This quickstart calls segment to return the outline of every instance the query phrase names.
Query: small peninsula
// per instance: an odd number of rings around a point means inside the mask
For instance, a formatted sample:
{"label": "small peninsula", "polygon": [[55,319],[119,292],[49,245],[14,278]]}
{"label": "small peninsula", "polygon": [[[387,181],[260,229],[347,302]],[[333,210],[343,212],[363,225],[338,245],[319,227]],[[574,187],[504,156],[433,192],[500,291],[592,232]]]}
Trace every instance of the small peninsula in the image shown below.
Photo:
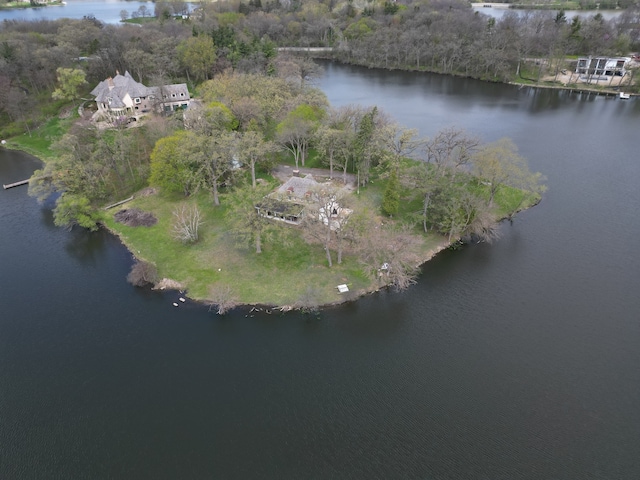
{"label": "small peninsula", "polygon": [[[18,22],[2,25],[3,62],[10,66],[0,77],[3,123],[1,134],[11,148],[20,148],[44,159],[46,164],[32,176],[28,192],[39,199],[55,198],[54,221],[58,226],[94,229],[104,225],[120,236],[137,260],[128,279],[135,285],[150,284],[181,288],[192,298],[211,303],[220,312],[236,304],[257,304],[306,309],[345,301],[384,287],[403,289],[414,283],[420,265],[442,249],[469,241],[493,241],[499,234],[498,222],[538,202],[544,189],[541,174],[531,172],[509,138],[487,143],[471,132],[447,125],[431,138],[421,138],[416,130],[405,128],[376,106],[349,105],[333,108],[314,84],[322,69],[306,56],[278,50],[280,45],[291,45],[296,32],[274,39],[251,31],[248,19],[260,17],[261,5],[237,6],[237,13],[209,3],[187,18],[155,12],[154,20],[138,27],[102,25],[96,18],[27,24]],[[353,18],[347,15],[342,37],[320,41],[355,51],[368,33],[355,34]],[[371,28],[377,19],[403,18],[405,8],[357,12],[358,24]],[[64,51],[68,61],[40,63],[50,49],[37,50],[30,29]],[[31,45],[39,53],[28,63],[22,53]],[[216,18],[216,27],[208,28],[203,13]],[[133,34],[138,48],[130,48]]]}
{"label": "small peninsula", "polygon": [[[405,129],[376,108],[353,107],[332,109],[321,92],[306,84],[255,75],[223,75],[201,85],[199,99],[190,103],[182,115],[183,128],[157,141],[151,154],[150,185],[126,202],[108,210],[102,221],[125,242],[138,261],[129,279],[172,286],[187,290],[189,297],[214,304],[221,311],[238,303],[305,309],[346,301],[386,286],[404,289],[414,282],[419,266],[439,251],[464,239],[491,241],[497,234],[496,221],[538,201],[541,190],[539,174],[531,174],[514,146],[507,140],[485,145],[477,138],[456,128],[443,129],[434,139],[421,139],[414,130]],[[268,94],[258,108],[282,110],[271,141],[253,116],[241,121],[233,113],[257,91],[280,91],[280,106]],[[153,216],[155,222],[120,222],[117,217],[134,211]],[[128,73],[112,78],[111,83],[144,92]],[[112,113],[98,107],[93,119],[108,123]],[[124,127],[126,132],[152,120],[147,114]]]}

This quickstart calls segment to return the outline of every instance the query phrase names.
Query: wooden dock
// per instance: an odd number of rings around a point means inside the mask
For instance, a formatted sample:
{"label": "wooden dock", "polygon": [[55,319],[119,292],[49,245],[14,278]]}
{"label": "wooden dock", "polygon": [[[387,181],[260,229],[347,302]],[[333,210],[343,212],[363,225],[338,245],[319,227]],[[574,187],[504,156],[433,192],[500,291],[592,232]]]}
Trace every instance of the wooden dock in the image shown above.
{"label": "wooden dock", "polygon": [[26,184],[30,183],[29,182],[29,178],[25,180],[21,181],[10,184],[3,184],[3,187],[5,190],[11,188]]}

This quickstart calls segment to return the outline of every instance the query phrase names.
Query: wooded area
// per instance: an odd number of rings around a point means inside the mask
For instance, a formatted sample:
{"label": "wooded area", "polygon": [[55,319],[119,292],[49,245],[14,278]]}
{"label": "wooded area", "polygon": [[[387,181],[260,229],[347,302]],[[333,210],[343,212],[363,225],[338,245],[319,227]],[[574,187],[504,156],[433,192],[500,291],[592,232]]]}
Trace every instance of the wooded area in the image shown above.
{"label": "wooded area", "polygon": [[117,72],[129,71],[137,81],[153,86],[187,81],[192,88],[202,81],[226,71],[269,74],[304,81],[316,68],[310,63],[296,62],[276,55],[276,47],[333,47],[335,57],[343,61],[387,68],[415,69],[459,74],[496,81],[518,79],[540,80],[541,69],[565,68],[564,60],[569,56],[605,56],[626,55],[640,48],[640,7],[621,3],[627,9],[613,20],[607,20],[598,13],[585,17],[568,18],[565,14],[541,10],[506,12],[502,18],[495,19],[472,9],[468,2],[461,0],[382,2],[292,1],[232,1],[201,4],[185,18],[188,9],[183,1],[156,2],[153,10],[145,13],[156,20],[142,25],[107,25],[90,16],[77,20],[36,21],[32,22],[4,21],[0,26],[0,112],[3,136],[7,137],[38,124],[39,113],[44,109],[50,113],[58,104],[45,108],[43,100],[57,87],[57,68],[81,69],[88,85],[94,85]]}

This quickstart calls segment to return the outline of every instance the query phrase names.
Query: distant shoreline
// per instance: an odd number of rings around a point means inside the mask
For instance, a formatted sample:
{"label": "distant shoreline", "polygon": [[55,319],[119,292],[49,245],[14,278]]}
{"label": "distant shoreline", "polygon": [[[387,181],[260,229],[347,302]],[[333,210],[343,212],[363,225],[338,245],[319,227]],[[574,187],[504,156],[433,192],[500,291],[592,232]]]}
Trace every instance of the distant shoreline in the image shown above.
{"label": "distant shoreline", "polygon": [[32,8],[40,8],[50,6],[63,6],[67,3],[63,1],[53,1],[51,2],[32,4],[29,2],[12,2],[8,4],[0,6],[0,10],[20,10]]}

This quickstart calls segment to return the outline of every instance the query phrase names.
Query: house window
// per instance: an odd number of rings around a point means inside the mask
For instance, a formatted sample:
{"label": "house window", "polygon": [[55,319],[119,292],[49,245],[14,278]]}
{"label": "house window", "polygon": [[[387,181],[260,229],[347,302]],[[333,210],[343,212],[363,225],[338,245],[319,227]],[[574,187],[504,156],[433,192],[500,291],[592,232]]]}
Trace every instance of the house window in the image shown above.
{"label": "house window", "polygon": [[180,96],[183,97],[184,97],[184,93],[180,93]]}
{"label": "house window", "polygon": [[172,98],[175,98],[176,96],[176,95],[174,92],[172,95]]}
{"label": "house window", "polygon": [[139,98],[135,98],[134,101],[135,104],[139,104],[141,103],[141,99]]}

